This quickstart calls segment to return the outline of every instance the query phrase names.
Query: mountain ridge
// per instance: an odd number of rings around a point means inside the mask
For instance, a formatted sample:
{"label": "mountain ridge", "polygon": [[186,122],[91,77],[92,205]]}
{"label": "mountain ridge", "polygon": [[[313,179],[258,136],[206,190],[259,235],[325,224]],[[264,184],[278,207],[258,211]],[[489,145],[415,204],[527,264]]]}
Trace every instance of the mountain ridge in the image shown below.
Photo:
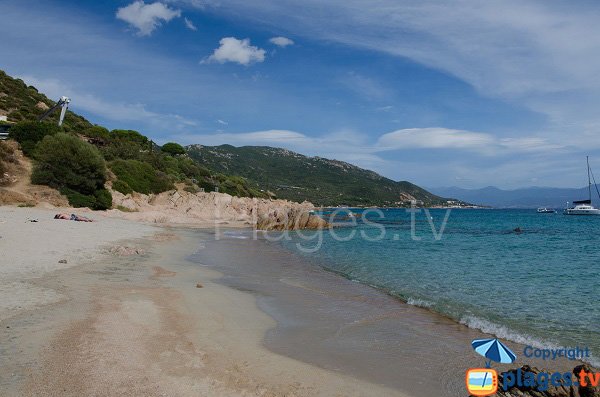
{"label": "mountain ridge", "polygon": [[[501,208],[534,208],[541,207],[564,208],[567,202],[588,198],[588,187],[576,188],[564,188],[542,187],[535,186],[513,189],[503,189],[493,186],[488,186],[477,189],[467,189],[453,186],[451,187],[431,187],[427,190],[439,195],[448,195],[452,197],[480,205],[484,205]],[[592,186],[592,201],[597,196]]]}
{"label": "mountain ridge", "polygon": [[394,181],[379,174],[344,161],[315,156],[308,156],[286,149],[267,146],[248,146],[236,147],[231,145],[209,146],[198,144],[186,145],[187,154],[202,165],[220,172],[234,173],[247,179],[257,187],[274,193],[280,198],[310,201],[320,206],[334,206],[338,205],[357,206],[409,206],[411,200],[415,200],[426,206],[446,204],[447,199],[438,196],[408,181]]}

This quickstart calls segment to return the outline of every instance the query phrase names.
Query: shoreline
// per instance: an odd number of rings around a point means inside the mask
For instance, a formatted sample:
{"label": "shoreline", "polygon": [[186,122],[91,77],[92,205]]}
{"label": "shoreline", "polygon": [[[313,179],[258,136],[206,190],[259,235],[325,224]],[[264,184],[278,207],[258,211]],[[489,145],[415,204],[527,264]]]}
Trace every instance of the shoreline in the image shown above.
{"label": "shoreline", "polygon": [[[257,307],[255,298],[250,294],[223,286],[212,281],[221,277],[220,273],[192,264],[186,259],[197,247],[196,230],[157,228],[158,236],[140,234],[127,243],[144,253],[127,256],[103,255],[86,262],[68,262],[71,267],[53,270],[35,278],[39,287],[60,291],[65,299],[19,310],[9,318],[0,320],[1,357],[0,362],[0,385],[5,395],[46,396],[117,395],[242,396],[340,396],[385,395],[404,397],[408,395],[337,372],[327,370],[271,352],[262,345],[263,334],[277,323]],[[9,210],[23,219],[29,209],[2,209],[0,215],[4,218]],[[127,223],[144,232],[147,225]],[[33,258],[40,244],[25,254]],[[53,221],[62,227],[71,226],[67,221]],[[96,228],[103,221],[85,225]],[[122,244],[122,240],[113,240],[112,244]],[[7,266],[6,260],[0,260],[2,267]]]}
{"label": "shoreline", "polygon": [[[464,375],[467,368],[482,367],[486,361],[472,350],[470,343],[473,339],[494,337],[430,309],[406,303],[380,289],[354,281],[322,267],[267,241],[252,241],[235,236],[207,243],[213,245],[195,257],[195,261],[226,274],[219,282],[227,286],[251,293],[257,297],[260,308],[276,320],[278,325],[267,333],[264,344],[271,350],[325,368],[349,373],[358,378],[387,386],[418,397],[436,395],[444,396],[465,395]],[[537,359],[524,359],[521,354],[525,345],[511,341],[507,343],[521,359],[511,365],[493,364],[500,373],[525,364],[554,370],[569,371],[582,362],[575,360],[544,361]],[[423,373],[437,375],[429,379]],[[214,245],[224,245],[215,251]]]}
{"label": "shoreline", "polygon": [[[0,386],[16,395],[84,395],[111,391],[111,395],[282,395],[303,396],[358,395],[414,397],[464,395],[464,370],[483,365],[481,357],[471,351],[469,340],[487,335],[428,309],[410,305],[378,289],[354,282],[332,271],[316,267],[273,244],[238,238],[243,229],[223,230],[224,239],[215,241],[212,231],[178,225],[161,227],[102,217],[100,222],[86,224],[52,219],[53,226],[74,231],[83,230],[111,233],[107,241],[86,241],[83,255],[69,257],[67,268],[49,268],[31,283],[43,291],[57,291],[62,299],[48,300],[45,305],[20,308],[15,315],[0,319],[0,332],[2,357],[19,357],[10,362],[0,360]],[[51,214],[56,211],[1,207],[0,218],[11,214],[25,220],[29,213]],[[119,256],[104,249],[116,245],[141,248],[142,255]],[[527,363],[541,367],[572,369],[576,361],[541,362],[533,360]],[[49,262],[65,255],[61,247],[48,247],[53,253],[40,259]],[[13,231],[35,225],[42,232],[41,223],[31,223],[14,222]],[[39,258],[38,246],[23,255],[24,259]],[[438,373],[439,379],[423,379],[422,374]],[[11,281],[0,267],[0,283]],[[121,228],[128,231],[124,241],[117,229]],[[0,259],[3,268],[11,257]],[[69,236],[59,234],[53,237],[59,240]],[[500,369],[514,368],[515,364]]]}

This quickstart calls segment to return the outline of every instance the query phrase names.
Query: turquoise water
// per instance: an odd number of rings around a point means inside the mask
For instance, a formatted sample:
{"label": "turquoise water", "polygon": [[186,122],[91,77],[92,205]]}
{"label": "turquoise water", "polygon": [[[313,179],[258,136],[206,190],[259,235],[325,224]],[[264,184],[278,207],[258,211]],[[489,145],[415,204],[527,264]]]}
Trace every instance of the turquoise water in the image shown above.
{"label": "turquoise water", "polygon": [[[383,209],[384,219],[372,212],[360,217],[362,210],[351,210],[358,214],[356,226],[336,229],[337,236],[347,239],[354,233],[354,237],[343,242],[328,232],[322,233],[322,247],[312,253],[298,247],[314,248],[320,239],[315,235],[303,232],[314,239],[306,242],[298,233],[289,233],[289,239],[280,240],[285,247],[315,260],[324,267],[352,279],[384,290],[411,304],[425,307],[448,316],[466,325],[513,341],[543,347],[589,347],[594,354],[592,362],[597,365],[600,357],[600,266],[598,262],[600,245],[600,217],[570,216],[559,214],[538,214],[533,210],[452,210],[441,238],[436,240],[424,212],[415,215],[414,233],[411,224],[411,215],[403,209]],[[433,223],[438,233],[447,210],[430,210]],[[337,220],[348,224],[352,220],[338,215]],[[360,231],[375,242],[360,236]],[[381,222],[375,226],[364,221]],[[521,227],[521,233],[513,232],[516,227]],[[385,237],[374,239],[384,231]],[[414,241],[413,234],[422,240]]]}

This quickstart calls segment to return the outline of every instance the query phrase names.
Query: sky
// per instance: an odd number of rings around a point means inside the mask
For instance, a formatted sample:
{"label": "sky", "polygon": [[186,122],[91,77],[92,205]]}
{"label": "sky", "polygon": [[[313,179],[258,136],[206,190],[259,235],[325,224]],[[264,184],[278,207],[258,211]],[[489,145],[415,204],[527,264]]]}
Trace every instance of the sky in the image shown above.
{"label": "sky", "polygon": [[63,1],[0,0],[0,69],[31,84],[50,97],[70,96],[72,110],[107,128],[136,129],[159,143],[257,145],[282,147],[308,155],[344,160],[396,180],[407,180],[425,187],[452,186],[476,188],[492,185],[507,189],[530,186],[581,187],[587,183],[585,156],[589,154],[592,167],[600,170],[600,23],[600,3],[593,2],[489,0],[485,1],[323,0],[259,0]]}

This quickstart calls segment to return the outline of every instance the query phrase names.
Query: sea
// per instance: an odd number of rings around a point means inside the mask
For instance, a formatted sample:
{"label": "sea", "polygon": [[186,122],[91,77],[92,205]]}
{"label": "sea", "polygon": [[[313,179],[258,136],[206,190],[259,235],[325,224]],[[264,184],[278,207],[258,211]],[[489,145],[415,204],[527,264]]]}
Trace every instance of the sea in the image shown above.
{"label": "sea", "polygon": [[600,359],[600,217],[556,214],[540,214],[531,209],[362,209],[349,208],[324,210],[321,215],[337,226],[333,231],[304,231],[277,233],[267,237],[273,242],[308,259],[311,263],[351,280],[380,290],[404,302],[436,312],[468,327],[492,334],[502,339],[543,348],[589,348],[593,356],[586,360],[598,367]]}

